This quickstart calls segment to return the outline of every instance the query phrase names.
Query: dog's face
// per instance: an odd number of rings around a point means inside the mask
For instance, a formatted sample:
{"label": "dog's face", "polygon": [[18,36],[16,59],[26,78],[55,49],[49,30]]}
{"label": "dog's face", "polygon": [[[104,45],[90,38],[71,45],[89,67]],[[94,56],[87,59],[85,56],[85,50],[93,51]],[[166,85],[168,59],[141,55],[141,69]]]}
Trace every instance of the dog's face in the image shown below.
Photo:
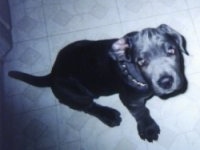
{"label": "dog's face", "polygon": [[183,71],[183,65],[181,51],[182,45],[179,44],[184,44],[177,38],[183,38],[179,36],[177,32],[176,35],[172,35],[171,32],[167,32],[160,27],[159,28],[153,29],[146,29],[137,34],[137,38],[133,44],[134,53],[133,54],[135,62],[139,67],[142,73],[153,89],[156,94],[160,96],[173,93],[174,92],[181,89],[182,88],[184,83],[185,83],[185,79]]}
{"label": "dog's face", "polygon": [[[132,66],[127,63],[128,70],[132,70],[134,71],[129,71],[138,83],[141,81],[144,84],[136,85],[142,88],[146,88],[144,87],[152,88],[155,94],[161,97],[167,95],[174,93],[180,90],[186,84],[186,80],[184,75],[184,71],[183,60],[181,52],[187,53],[185,46],[185,41],[182,35],[177,32],[166,25],[161,25],[157,28],[151,28],[145,29],[139,32],[129,33],[124,37],[129,46],[129,48],[124,51],[125,58],[129,57],[131,60]],[[138,72],[134,76],[135,72]]]}

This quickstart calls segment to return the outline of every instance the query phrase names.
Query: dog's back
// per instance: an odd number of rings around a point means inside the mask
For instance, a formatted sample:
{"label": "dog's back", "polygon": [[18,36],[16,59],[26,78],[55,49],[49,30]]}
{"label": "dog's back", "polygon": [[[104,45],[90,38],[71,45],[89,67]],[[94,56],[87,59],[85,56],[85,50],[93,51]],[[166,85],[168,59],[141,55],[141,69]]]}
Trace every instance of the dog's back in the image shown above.
{"label": "dog's back", "polygon": [[115,72],[115,68],[113,64],[113,60],[110,57],[108,53],[112,46],[112,43],[117,39],[112,39],[110,40],[105,40],[93,41],[85,40],[79,41],[72,43],[65,47],[59,52],[51,72],[49,75],[38,77],[17,71],[13,71],[9,72],[9,76],[10,76],[16,79],[21,80],[29,84],[40,87],[51,86],[55,79],[64,78],[66,79],[71,77],[76,79],[87,88],[93,92],[97,95],[109,95],[115,93],[118,86],[117,84],[119,81]]}
{"label": "dog's back", "polygon": [[75,78],[82,84],[93,92],[99,95],[107,95],[112,89],[112,91],[117,88],[117,86],[116,82],[120,79],[116,79],[115,68],[113,64],[114,63],[112,59],[110,57],[108,53],[112,46],[112,43],[116,40],[114,39],[110,40],[94,41],[86,41],[86,40],[73,43],[67,46],[61,50],[57,57],[57,58],[52,70],[52,75],[56,76],[57,77],[71,77]]}

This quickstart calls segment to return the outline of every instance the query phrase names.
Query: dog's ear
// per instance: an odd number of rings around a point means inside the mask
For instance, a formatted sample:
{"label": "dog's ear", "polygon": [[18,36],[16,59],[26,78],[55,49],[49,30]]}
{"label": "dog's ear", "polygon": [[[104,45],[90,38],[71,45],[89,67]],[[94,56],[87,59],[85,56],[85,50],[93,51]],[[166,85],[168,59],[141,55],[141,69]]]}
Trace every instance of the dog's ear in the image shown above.
{"label": "dog's ear", "polygon": [[189,54],[186,48],[186,41],[183,35],[182,35],[167,25],[166,24],[162,24],[158,27],[158,31],[159,30],[165,33],[170,34],[174,39],[175,37],[176,42],[179,46],[182,52],[186,54],[186,55],[190,55]]}
{"label": "dog's ear", "polygon": [[131,49],[132,49],[135,38],[138,32],[131,32],[127,34],[123,37],[117,40],[112,44],[112,48],[109,53],[111,57],[115,60],[119,60],[128,58],[129,53],[128,53],[130,48]]}
{"label": "dog's ear", "polygon": [[113,43],[112,48],[109,52],[109,54],[113,60],[115,60],[117,63],[117,67],[123,80],[129,85],[140,90],[146,90],[149,88],[148,85],[142,75],[140,70],[135,62],[131,59],[134,58],[130,55],[134,54],[130,51],[134,50],[130,47],[130,40],[128,43],[127,41],[129,37],[127,35],[122,38],[119,39]]}
{"label": "dog's ear", "polygon": [[129,46],[126,42],[125,38],[121,38],[119,39],[112,44],[112,49],[110,49],[109,53],[113,60],[118,61],[126,59],[125,56],[126,51]]}

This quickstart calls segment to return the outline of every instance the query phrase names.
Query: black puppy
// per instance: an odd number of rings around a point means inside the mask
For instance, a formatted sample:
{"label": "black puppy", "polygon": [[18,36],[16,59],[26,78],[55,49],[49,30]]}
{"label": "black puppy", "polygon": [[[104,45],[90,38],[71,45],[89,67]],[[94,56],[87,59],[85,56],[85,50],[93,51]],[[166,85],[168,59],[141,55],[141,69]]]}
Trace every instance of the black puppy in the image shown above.
{"label": "black puppy", "polygon": [[91,41],[85,40],[72,43],[61,50],[58,55],[51,73],[46,76],[38,77],[16,71],[9,72],[9,76],[23,81],[35,86],[42,87],[50,86],[53,92],[60,102],[68,106],[73,109],[83,111],[96,117],[109,126],[112,127],[119,125],[121,121],[120,114],[118,111],[108,107],[98,105],[93,100],[101,96],[106,96],[118,93],[121,100],[135,118],[137,122],[139,135],[142,139],[146,139],[150,142],[158,139],[158,135],[160,131],[159,127],[151,117],[149,111],[145,106],[146,100],[150,99],[152,96],[156,95],[161,97],[174,94],[185,91],[187,84],[184,74],[182,52],[187,53],[185,49],[185,41],[182,35],[166,25],[161,25],[156,28],[148,28],[138,32],[132,32],[119,39],[114,39],[95,41]]}

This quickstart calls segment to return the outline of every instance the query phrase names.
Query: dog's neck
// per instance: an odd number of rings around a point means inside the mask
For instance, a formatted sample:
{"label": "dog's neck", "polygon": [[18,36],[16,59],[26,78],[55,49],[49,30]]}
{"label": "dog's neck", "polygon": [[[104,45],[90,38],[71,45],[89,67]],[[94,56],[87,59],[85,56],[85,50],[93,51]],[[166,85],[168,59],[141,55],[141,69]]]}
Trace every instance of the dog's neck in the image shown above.
{"label": "dog's neck", "polygon": [[126,62],[121,60],[122,61],[118,61],[118,65],[120,70],[125,77],[131,82],[132,82],[136,85],[140,87],[145,87],[148,85],[139,81],[135,78],[134,78],[130,72],[129,71],[127,67]]}
{"label": "dog's neck", "polygon": [[[120,73],[124,79],[134,87],[141,89],[148,89],[148,85],[146,84],[144,80],[142,80],[142,77],[139,77],[137,79],[137,76],[141,76],[140,74],[134,65],[131,61],[131,59],[126,56],[126,52],[124,51],[128,50],[128,46],[123,39],[120,39],[112,45],[112,49],[110,49],[109,54],[114,61],[117,62],[118,67],[120,71]],[[141,78],[141,80],[139,79]]]}

